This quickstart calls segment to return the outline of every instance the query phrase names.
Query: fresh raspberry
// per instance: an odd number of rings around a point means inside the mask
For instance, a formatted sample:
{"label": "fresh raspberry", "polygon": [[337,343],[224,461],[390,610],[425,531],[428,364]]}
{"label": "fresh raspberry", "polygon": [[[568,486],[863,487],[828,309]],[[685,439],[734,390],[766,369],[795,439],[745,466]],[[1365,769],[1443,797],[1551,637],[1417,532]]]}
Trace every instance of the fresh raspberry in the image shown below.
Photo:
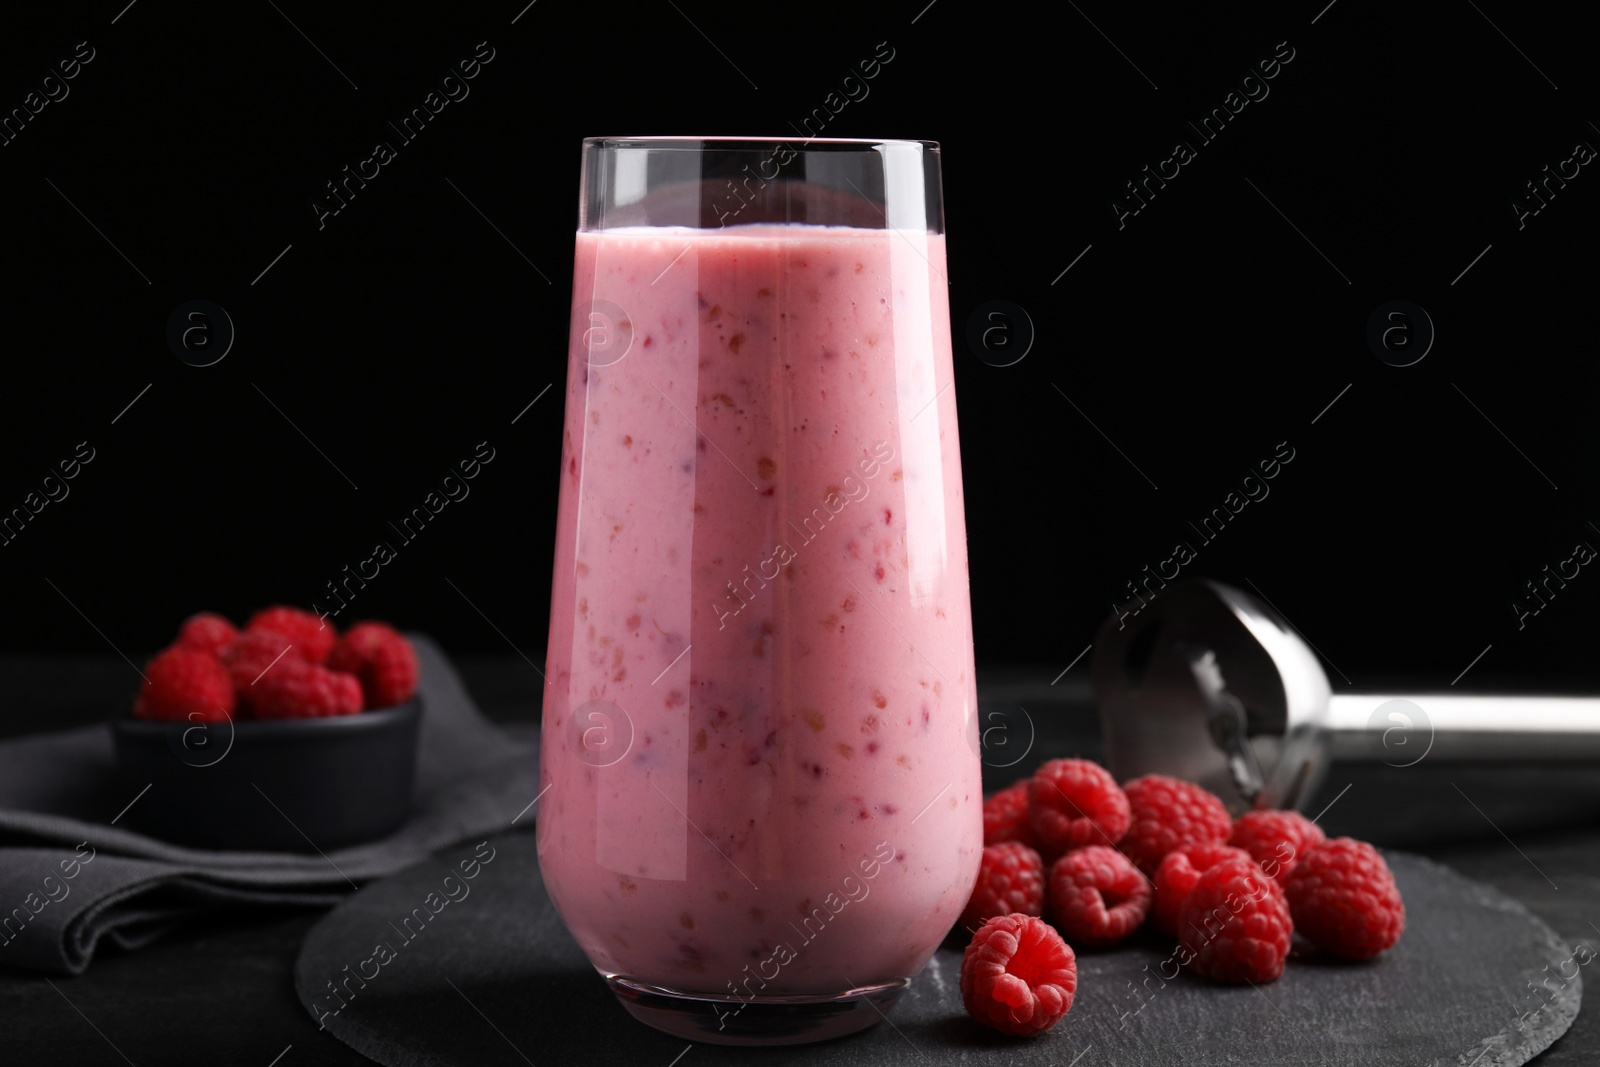
{"label": "fresh raspberry", "polygon": [[1038,917],[1016,914],[992,918],[977,930],[963,957],[960,982],[964,1007],[973,1018],[1007,1034],[1031,1037],[1050,1028],[1070,1010],[1077,985],[1077,971],[1074,951],[1051,926]]}
{"label": "fresh raspberry", "polygon": [[219,655],[238,637],[238,631],[228,619],[213,613],[200,613],[190,617],[182,624],[175,645],[193,648]]}
{"label": "fresh raspberry", "polygon": [[360,713],[363,707],[360,683],[353,675],[331,670],[298,658],[286,657],[260,678],[249,701],[250,710],[259,719],[282,719],[328,717]]}
{"label": "fresh raspberry", "polygon": [[292,607],[278,605],[263,609],[252,616],[246,626],[246,631],[272,631],[283,635],[291,641],[304,659],[319,664],[325,663],[336,639],[336,634],[333,628],[315,614]]}
{"label": "fresh raspberry", "polygon": [[1045,891],[1044,865],[1036,850],[1016,842],[984,846],[977,881],[972,895],[960,919],[960,925],[973,931],[990,917],[1018,913],[1036,917],[1042,914]]}
{"label": "fresh raspberry", "polygon": [[227,721],[236,709],[235,695],[228,673],[213,654],[197,649],[174,646],[158,654],[146,667],[145,680],[132,712],[140,718],[168,721],[211,722]]}
{"label": "fresh raspberry", "polygon": [[1279,887],[1247,856],[1217,862],[1201,874],[1180,913],[1180,963],[1193,962],[1196,973],[1217,982],[1235,984],[1275,981],[1282,973],[1293,930],[1289,908]]}
{"label": "fresh raspberry", "polygon": [[1232,827],[1232,821],[1226,809],[1217,797],[1196,784],[1162,775],[1147,775],[1124,785],[1131,816],[1130,827],[1120,847],[1146,874],[1153,876],[1167,852],[1186,845],[1226,841]]}
{"label": "fresh raspberry", "polygon": [[335,644],[327,660],[328,668],[358,675],[368,709],[388,708],[404,703],[415,694],[420,672],[417,656],[409,641],[392,627],[380,622],[363,622],[352,627]]}
{"label": "fresh raspberry", "polygon": [[1327,837],[1320,827],[1296,811],[1259,810],[1246,813],[1235,820],[1227,843],[1249,852],[1267,874],[1282,885],[1294,868],[1300,857],[1325,841]]}
{"label": "fresh raspberry", "polygon": [[1401,896],[1386,861],[1370,844],[1343,837],[1327,841],[1302,856],[1284,886],[1296,928],[1317,947],[1334,955],[1356,959],[1370,958],[1394,945],[1404,931],[1405,913]]}
{"label": "fresh raspberry", "polygon": [[304,660],[299,650],[289,638],[275,631],[258,630],[243,632],[219,657],[230,676],[241,707],[245,711],[253,710],[253,699],[259,692],[258,681],[265,673],[288,660]]}
{"label": "fresh raspberry", "polygon": [[985,846],[1015,841],[1037,850],[1042,847],[1029,819],[1028,797],[1028,779],[1021,779],[987,799],[983,806],[984,842]]}
{"label": "fresh raspberry", "polygon": [[1175,849],[1164,857],[1154,877],[1154,902],[1151,914],[1152,925],[1161,933],[1176,934],[1184,903],[1204,871],[1226,859],[1251,859],[1250,852],[1232,846],[1209,842]]}
{"label": "fresh raspberry", "polygon": [[1058,859],[1051,868],[1049,884],[1051,911],[1057,925],[1072,942],[1082,948],[1108,947],[1124,939],[1143,923],[1151,906],[1152,892],[1149,882],[1122,853],[1108,846],[1090,845],[1067,853]]}
{"label": "fresh raspberry", "polygon": [[1108,771],[1092,761],[1077,759],[1055,759],[1046,763],[1036,771],[1028,786],[1029,818],[1044,851],[1054,854],[1091,844],[1114,845],[1122,838],[1129,825],[1129,801]]}

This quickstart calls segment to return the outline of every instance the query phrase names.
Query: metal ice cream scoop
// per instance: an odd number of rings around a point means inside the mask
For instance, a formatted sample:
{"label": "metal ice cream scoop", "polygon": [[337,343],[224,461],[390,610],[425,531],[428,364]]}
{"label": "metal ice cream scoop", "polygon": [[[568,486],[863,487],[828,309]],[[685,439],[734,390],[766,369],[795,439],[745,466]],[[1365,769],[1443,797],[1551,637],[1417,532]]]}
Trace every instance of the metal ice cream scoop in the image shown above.
{"label": "metal ice cream scoop", "polygon": [[1589,697],[1463,695],[1454,693],[1334,694],[1314,652],[1277,612],[1237,589],[1205,578],[1170,584],[1135,617],[1110,617],[1096,638],[1093,654],[1093,680],[1109,768],[1119,781],[1154,772],[1200,782],[1236,812],[1251,807],[1298,808],[1315,790],[1331,758],[1409,765],[1422,761],[1600,761],[1600,699]]}

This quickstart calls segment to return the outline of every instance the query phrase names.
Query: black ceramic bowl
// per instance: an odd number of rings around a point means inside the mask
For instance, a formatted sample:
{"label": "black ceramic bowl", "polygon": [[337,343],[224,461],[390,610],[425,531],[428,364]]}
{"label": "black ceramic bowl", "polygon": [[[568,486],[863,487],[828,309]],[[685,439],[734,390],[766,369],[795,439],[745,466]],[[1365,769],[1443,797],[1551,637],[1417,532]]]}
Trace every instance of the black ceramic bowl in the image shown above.
{"label": "black ceramic bowl", "polygon": [[381,838],[399,827],[410,813],[422,704],[419,696],[393,708],[325,718],[204,724],[139,720],[124,712],[111,722],[118,772],[131,794],[150,786],[127,812],[124,825],[172,843],[198,848],[257,851],[324,851]]}

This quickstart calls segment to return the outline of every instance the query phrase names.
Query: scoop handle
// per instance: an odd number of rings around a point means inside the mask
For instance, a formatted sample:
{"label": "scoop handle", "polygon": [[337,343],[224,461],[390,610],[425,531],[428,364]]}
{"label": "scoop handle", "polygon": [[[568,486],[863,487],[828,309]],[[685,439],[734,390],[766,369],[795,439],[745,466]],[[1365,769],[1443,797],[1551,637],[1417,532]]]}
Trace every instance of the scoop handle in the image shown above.
{"label": "scoop handle", "polygon": [[1509,696],[1424,693],[1336,694],[1331,697],[1325,722],[1330,755],[1336,760],[1376,761],[1402,767],[1426,759],[1439,761],[1540,762],[1600,762],[1600,698],[1571,696]]}

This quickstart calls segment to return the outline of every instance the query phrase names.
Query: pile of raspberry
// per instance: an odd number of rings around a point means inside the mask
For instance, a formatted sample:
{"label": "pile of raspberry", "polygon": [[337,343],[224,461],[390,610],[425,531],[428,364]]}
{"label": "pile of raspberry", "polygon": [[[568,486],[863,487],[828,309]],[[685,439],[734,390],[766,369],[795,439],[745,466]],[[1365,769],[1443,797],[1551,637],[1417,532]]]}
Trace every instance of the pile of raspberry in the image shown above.
{"label": "pile of raspberry", "polygon": [[183,623],[174,643],[156,655],[144,669],[145,680],[132,708],[133,717],[146,720],[209,723],[242,719],[275,720],[339,716],[402,705],[416,693],[420,671],[415,650],[402,634],[382,622],[360,622],[341,634],[317,614],[286,606],[272,606],[255,613],[241,630],[220,614],[197,613]]}
{"label": "pile of raspberry", "polygon": [[1083,759],[1056,759],[984,801],[984,846],[978,880],[959,924],[974,933],[963,960],[961,988],[966,1009],[974,1018],[1004,1032],[1028,1037],[1050,1028],[1070,1009],[1077,983],[1076,949],[1103,949],[1120,943],[1145,926],[1178,941],[1172,960],[1208,980],[1233,984],[1271,982],[1281,976],[1295,933],[1323,954],[1368,960],[1394,945],[1404,929],[1405,911],[1397,886],[1383,856],[1369,844],[1349,838],[1328,839],[1320,828],[1296,812],[1257,810],[1232,819],[1220,799],[1195,783],[1152,774],[1118,785],[1105,768]]}

